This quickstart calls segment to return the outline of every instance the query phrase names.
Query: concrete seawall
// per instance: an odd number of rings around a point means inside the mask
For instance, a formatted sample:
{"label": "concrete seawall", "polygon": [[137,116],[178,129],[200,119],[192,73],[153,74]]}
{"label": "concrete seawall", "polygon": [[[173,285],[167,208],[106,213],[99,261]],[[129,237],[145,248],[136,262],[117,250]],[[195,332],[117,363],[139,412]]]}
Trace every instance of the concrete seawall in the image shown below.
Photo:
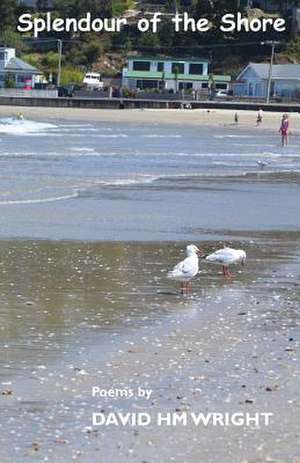
{"label": "concrete seawall", "polygon": [[0,105],[11,106],[17,106],[63,108],[103,109],[139,109],[143,108],[152,109],[180,109],[183,105],[187,104],[193,109],[219,109],[242,110],[251,110],[256,111],[260,108],[267,111],[282,112],[300,112],[300,104],[296,103],[272,103],[268,105],[266,103],[252,102],[217,101],[163,100],[108,98],[99,99],[87,98],[42,98],[20,97],[6,97],[0,96]]}

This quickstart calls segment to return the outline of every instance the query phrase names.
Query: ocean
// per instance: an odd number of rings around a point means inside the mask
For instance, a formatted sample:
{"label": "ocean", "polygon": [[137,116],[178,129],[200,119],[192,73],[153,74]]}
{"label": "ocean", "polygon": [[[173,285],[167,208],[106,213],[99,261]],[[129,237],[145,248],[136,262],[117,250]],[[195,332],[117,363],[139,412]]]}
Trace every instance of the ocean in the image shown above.
{"label": "ocean", "polygon": [[48,239],[102,240],[188,240],[193,238],[222,237],[226,230],[282,230],[299,229],[299,216],[300,138],[294,135],[288,148],[281,148],[279,135],[269,130],[231,126],[222,128],[169,126],[161,124],[90,123],[61,121],[33,121],[8,118],[0,120],[0,149],[1,175],[0,179],[1,237],[26,237]]}

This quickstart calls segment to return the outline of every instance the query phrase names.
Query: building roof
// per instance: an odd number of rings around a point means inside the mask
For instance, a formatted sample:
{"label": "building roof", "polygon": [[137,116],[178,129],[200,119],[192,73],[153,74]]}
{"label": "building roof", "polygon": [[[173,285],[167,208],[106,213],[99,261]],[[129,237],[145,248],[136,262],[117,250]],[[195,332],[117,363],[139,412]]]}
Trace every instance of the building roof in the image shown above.
{"label": "building roof", "polygon": [[[146,79],[154,79],[163,80],[161,79],[170,80],[174,80],[175,77],[173,73],[168,73],[144,71],[127,71],[124,75],[125,78]],[[178,80],[191,81],[209,81],[211,76],[207,75],[196,75],[178,74]],[[224,75],[213,75],[213,80],[220,82],[230,82],[232,77]]]}
{"label": "building roof", "polygon": [[[18,0],[18,4],[23,6],[33,8],[37,8],[38,6],[38,0]],[[52,0],[46,0],[48,1],[44,1],[45,8],[53,8],[54,4],[54,1]]]}
{"label": "building roof", "polygon": [[40,71],[36,68],[22,60],[19,58],[15,57],[10,59],[6,66],[5,65],[4,71],[9,72],[28,72],[32,74],[40,74]]}
{"label": "building roof", "polygon": [[[283,64],[279,65],[272,65],[272,79],[279,79],[300,80],[300,64]],[[250,66],[252,68],[259,78],[264,79],[268,79],[270,66],[269,63],[251,63],[243,70],[238,78],[239,80]]]}
{"label": "building roof", "polygon": [[209,60],[204,58],[186,57],[182,58],[178,58],[167,56],[169,57],[157,56],[136,55],[130,55],[126,58],[129,60],[139,60],[158,61],[162,61],[183,62],[209,62]]}

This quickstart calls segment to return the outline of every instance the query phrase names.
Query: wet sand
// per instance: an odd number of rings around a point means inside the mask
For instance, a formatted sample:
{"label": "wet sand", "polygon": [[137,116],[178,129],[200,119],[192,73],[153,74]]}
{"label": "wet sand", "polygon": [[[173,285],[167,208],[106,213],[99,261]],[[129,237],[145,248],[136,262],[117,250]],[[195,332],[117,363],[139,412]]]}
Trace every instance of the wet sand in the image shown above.
{"label": "wet sand", "polygon": [[[250,231],[237,241],[233,232],[231,244],[245,248],[249,257],[245,269],[236,269],[236,279],[225,282],[218,268],[203,263],[191,297],[181,297],[175,284],[165,278],[166,271],[181,258],[185,243],[106,243],[31,241],[0,241],[1,304],[2,334],[0,446],[0,462],[67,461],[94,462],[200,463],[282,462],[297,463],[300,457],[298,444],[300,411],[299,373],[300,367],[298,354],[300,337],[299,286],[300,236],[298,232],[269,232],[261,233]],[[182,427],[92,427],[92,412],[147,412],[154,416],[160,412],[274,412],[270,427]],[[98,399],[91,396],[94,385],[106,389],[143,387],[153,390],[150,402],[134,397],[130,399]],[[200,243],[206,252],[219,246],[214,240]],[[194,242],[198,243],[196,230]]]}
{"label": "wet sand", "polygon": [[[15,106],[0,106],[0,117],[9,117],[21,112],[26,119],[32,119],[36,120],[43,119],[55,120],[64,119],[85,121],[139,123],[151,124],[155,123],[170,124],[178,124],[195,125],[200,127],[204,125],[213,126],[232,126],[248,128],[252,128],[256,126],[257,111],[238,110],[239,118],[239,124],[236,126],[234,122],[234,116],[237,111],[213,109],[209,110],[167,110],[163,109],[157,110],[121,110],[99,109],[59,108],[27,107]],[[258,129],[273,129],[278,132],[282,115],[280,112],[264,112],[263,123]],[[290,113],[291,129],[294,134],[299,133],[300,113]]]}

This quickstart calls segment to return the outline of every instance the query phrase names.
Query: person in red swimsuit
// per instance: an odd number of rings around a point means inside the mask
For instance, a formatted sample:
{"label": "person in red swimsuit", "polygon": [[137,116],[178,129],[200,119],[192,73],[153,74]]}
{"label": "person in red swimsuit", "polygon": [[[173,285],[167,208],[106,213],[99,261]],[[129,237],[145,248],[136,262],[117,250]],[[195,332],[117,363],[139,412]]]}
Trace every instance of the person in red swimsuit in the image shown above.
{"label": "person in red swimsuit", "polygon": [[281,125],[279,132],[281,133],[282,141],[282,146],[284,146],[288,145],[289,126],[289,122],[288,115],[286,114],[284,114],[282,118]]}

